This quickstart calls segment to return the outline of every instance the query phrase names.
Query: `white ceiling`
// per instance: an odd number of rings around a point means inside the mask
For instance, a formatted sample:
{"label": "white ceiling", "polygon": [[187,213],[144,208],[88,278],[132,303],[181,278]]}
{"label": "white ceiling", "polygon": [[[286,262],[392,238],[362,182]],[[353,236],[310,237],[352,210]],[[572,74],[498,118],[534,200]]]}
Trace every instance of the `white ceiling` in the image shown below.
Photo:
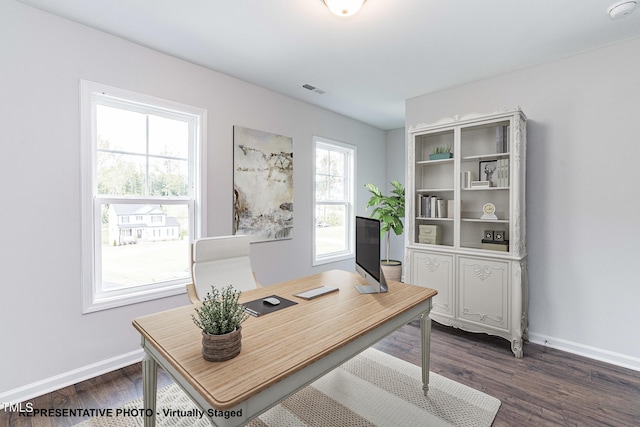
{"label": "white ceiling", "polygon": [[[182,59],[362,121],[382,129],[404,127],[404,101],[408,98],[560,58],[640,35],[640,7],[625,19],[611,20],[605,9],[616,0],[367,0],[359,14],[349,20],[342,20],[329,13],[321,0],[19,0],[25,3]],[[301,87],[307,83],[325,91],[321,95]]]}

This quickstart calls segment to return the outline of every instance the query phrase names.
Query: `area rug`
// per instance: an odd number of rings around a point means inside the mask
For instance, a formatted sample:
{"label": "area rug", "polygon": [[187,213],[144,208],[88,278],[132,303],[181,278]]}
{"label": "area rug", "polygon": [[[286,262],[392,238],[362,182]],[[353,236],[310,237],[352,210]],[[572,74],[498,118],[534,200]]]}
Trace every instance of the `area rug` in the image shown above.
{"label": "area rug", "polygon": [[[422,389],[421,368],[374,349],[368,349],[359,355],[298,392],[247,424],[251,427],[315,426],[322,427],[357,427],[441,426],[474,427],[491,426],[501,403],[498,399],[434,373],[430,373],[430,384],[428,396],[424,396]],[[189,411],[197,408],[177,385],[173,384],[160,390],[157,399],[157,427],[207,427],[211,425],[206,417],[183,416]],[[78,425],[82,427],[106,427],[143,426],[143,417],[95,417]],[[181,411],[182,416],[163,416],[164,408]],[[142,400],[138,399],[124,406],[131,408],[142,408]]]}

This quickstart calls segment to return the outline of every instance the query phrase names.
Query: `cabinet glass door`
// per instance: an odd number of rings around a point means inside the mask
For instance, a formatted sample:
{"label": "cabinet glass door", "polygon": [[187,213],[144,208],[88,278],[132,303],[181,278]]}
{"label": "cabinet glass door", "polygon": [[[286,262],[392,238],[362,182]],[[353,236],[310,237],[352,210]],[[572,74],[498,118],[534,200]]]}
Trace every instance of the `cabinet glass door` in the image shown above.
{"label": "cabinet glass door", "polygon": [[467,248],[509,252],[508,236],[510,220],[509,216],[510,208],[509,162],[510,158],[511,129],[509,119],[500,121],[488,122],[462,128],[460,140],[460,170],[461,174],[460,187],[461,210],[460,221],[460,247]]}
{"label": "cabinet glass door", "polygon": [[413,242],[419,244],[452,246],[454,229],[454,206],[453,208],[455,183],[454,162],[454,129],[450,129],[427,134],[416,135],[414,140],[416,162],[415,167],[415,222]]}

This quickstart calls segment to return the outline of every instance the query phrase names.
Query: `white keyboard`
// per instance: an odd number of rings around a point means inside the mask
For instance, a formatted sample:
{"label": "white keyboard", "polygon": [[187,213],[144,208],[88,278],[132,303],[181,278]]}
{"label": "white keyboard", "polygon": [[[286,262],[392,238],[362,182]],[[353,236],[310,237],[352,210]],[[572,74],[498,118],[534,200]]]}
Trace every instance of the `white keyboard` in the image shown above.
{"label": "white keyboard", "polygon": [[333,292],[340,290],[336,287],[323,286],[316,288],[300,293],[294,295],[304,299],[311,299]]}

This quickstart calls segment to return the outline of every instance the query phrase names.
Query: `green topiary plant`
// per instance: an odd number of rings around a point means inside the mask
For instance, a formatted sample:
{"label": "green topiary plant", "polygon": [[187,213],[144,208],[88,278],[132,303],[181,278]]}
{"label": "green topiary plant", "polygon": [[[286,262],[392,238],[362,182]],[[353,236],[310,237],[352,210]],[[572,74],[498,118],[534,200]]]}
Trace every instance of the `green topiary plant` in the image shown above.
{"label": "green topiary plant", "polygon": [[212,335],[222,335],[232,332],[239,327],[249,316],[238,302],[241,292],[234,289],[231,284],[221,290],[212,286],[212,290],[207,294],[202,302],[202,306],[195,308],[197,316],[192,315],[193,320],[196,325],[206,333]]}
{"label": "green topiary plant", "polygon": [[450,153],[451,151],[451,146],[449,145],[445,146],[441,146],[435,147],[432,149],[432,154],[441,154]]}
{"label": "green topiary plant", "polygon": [[395,180],[390,182],[394,188],[391,192],[393,194],[389,196],[383,195],[379,189],[374,184],[366,184],[365,186],[372,195],[367,204],[367,208],[374,207],[371,216],[381,221],[381,235],[387,234],[386,249],[386,260],[388,263],[390,256],[390,233],[392,229],[396,235],[401,235],[404,229],[402,220],[403,221],[405,214],[405,189],[402,184]]}

